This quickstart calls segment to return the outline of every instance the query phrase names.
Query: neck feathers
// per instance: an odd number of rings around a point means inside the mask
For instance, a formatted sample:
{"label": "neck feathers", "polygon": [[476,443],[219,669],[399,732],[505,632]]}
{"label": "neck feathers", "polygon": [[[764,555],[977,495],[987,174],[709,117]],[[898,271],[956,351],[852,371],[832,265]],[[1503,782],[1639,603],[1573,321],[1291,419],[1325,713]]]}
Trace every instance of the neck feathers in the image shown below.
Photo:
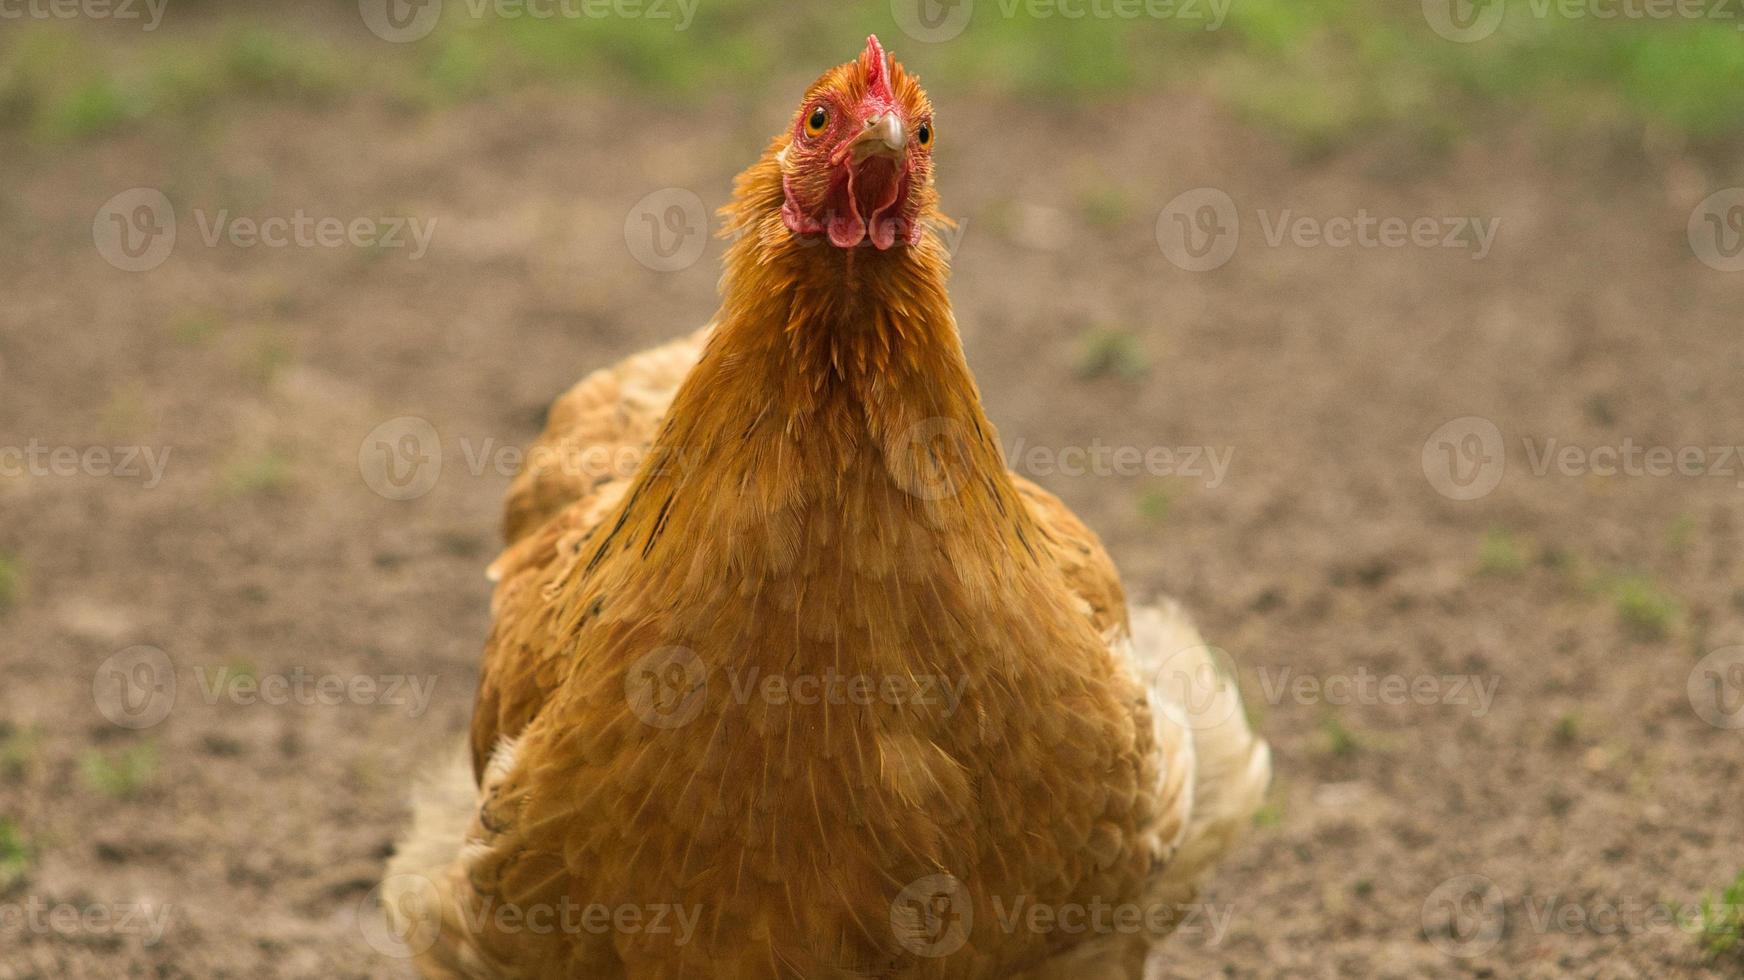
{"label": "neck feathers", "polygon": [[741,178],[736,202],[727,210],[729,235],[737,236],[727,256],[722,305],[703,357],[677,393],[645,465],[594,557],[595,564],[621,554],[630,565],[615,571],[627,578],[661,566],[667,585],[693,595],[784,580],[807,578],[839,598],[858,583],[891,574],[930,577],[975,568],[978,582],[993,582],[999,570],[1034,562],[1035,526],[1011,481],[961,348],[945,290],[944,247],[930,231],[917,245],[889,250],[846,249],[795,237],[780,220],[779,167],[773,151]]}
{"label": "neck feathers", "polygon": [[[734,239],[727,254],[721,289],[720,344],[741,356],[755,351],[776,358],[795,409],[801,410],[822,393],[845,386],[855,391],[867,408],[877,412],[898,391],[940,409],[955,409],[970,426],[983,422],[978,394],[964,360],[946,290],[949,256],[930,226],[916,245],[887,250],[834,247],[821,236],[795,236],[780,219],[782,140],[775,141],[761,160],[738,178],[734,202],[724,209],[727,236]],[[943,222],[930,186],[915,189],[924,223]]]}

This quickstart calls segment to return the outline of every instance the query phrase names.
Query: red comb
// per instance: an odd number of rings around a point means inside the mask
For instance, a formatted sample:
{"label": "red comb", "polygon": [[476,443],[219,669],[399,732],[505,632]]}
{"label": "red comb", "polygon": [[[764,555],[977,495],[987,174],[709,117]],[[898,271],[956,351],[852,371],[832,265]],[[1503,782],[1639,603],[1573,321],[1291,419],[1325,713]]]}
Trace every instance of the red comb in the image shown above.
{"label": "red comb", "polygon": [[869,93],[893,101],[894,97],[890,87],[887,61],[884,49],[875,35],[869,35],[867,39],[867,47],[862,57],[862,63],[866,70]]}

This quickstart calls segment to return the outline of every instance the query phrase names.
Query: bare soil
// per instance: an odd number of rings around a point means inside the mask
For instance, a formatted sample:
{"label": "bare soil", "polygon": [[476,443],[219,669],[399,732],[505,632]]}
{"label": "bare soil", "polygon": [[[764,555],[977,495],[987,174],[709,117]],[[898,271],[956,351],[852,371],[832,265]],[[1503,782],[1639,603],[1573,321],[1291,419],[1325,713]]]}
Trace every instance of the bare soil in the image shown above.
{"label": "bare soil", "polygon": [[[1687,695],[1691,671],[1706,652],[1744,640],[1740,473],[1707,476],[1534,473],[1532,453],[1556,445],[1724,446],[1744,442],[1737,280],[1697,262],[1684,233],[1692,207],[1725,180],[1675,151],[1543,143],[1526,125],[1440,157],[1383,142],[1308,161],[1181,91],[1073,111],[934,96],[940,107],[939,177],[946,208],[963,220],[952,289],[970,357],[1006,444],[1056,454],[1074,447],[1208,447],[1231,456],[1227,474],[1059,474],[1013,459],[1104,535],[1136,598],[1177,595],[1238,663],[1246,697],[1275,754],[1274,804],[1205,891],[1229,928],[1172,939],[1165,976],[1738,976],[1739,966],[1703,960],[1695,938],[1645,910],[1683,907],[1744,869],[1744,733],[1705,723]],[[164,933],[0,922],[0,977],[403,977],[408,970],[370,947],[358,919],[405,818],[408,775],[455,739],[469,717],[506,464],[489,454],[530,441],[551,398],[586,370],[701,324],[713,309],[720,241],[681,271],[650,270],[626,241],[626,217],[650,191],[683,187],[715,208],[789,106],[666,105],[552,89],[434,112],[406,112],[367,98],[315,110],[242,102],[193,134],[152,128],[67,149],[0,141],[0,447],[150,447],[171,453],[162,479],[22,472],[0,477],[0,550],[16,554],[16,595],[0,622],[0,809],[29,851],[0,906],[168,907]],[[412,216],[437,222],[427,255],[392,248],[207,246],[201,225],[228,216]],[[1287,208],[1292,215],[1499,218],[1493,249],[1271,245],[1265,231]],[[1229,193],[1242,220],[1234,259],[1207,273],[1176,268],[1157,245],[1157,213],[1179,193],[1207,185]],[[175,252],[150,272],[119,271],[93,246],[93,217],[118,191],[165,189],[179,218]],[[431,492],[404,502],[374,492],[358,463],[366,435],[403,415],[426,419],[439,435],[442,469]],[[1451,500],[1425,475],[1424,444],[1449,419],[1485,418],[1506,440],[1506,472],[1486,497]],[[107,721],[93,693],[114,653],[144,643],[173,663],[177,698],[162,722],[136,731]],[[208,688],[234,677],[410,678],[433,686],[429,703],[251,704]],[[1504,899],[1477,934],[1447,930],[1445,881],[1483,875]],[[1082,376],[1084,336],[1113,328],[1131,333],[1141,354],[1114,359],[1131,371]],[[1428,703],[1332,695],[1368,675],[1430,684]],[[1630,575],[1675,604],[1618,603]],[[1451,689],[1460,676],[1494,691],[1486,706]]]}

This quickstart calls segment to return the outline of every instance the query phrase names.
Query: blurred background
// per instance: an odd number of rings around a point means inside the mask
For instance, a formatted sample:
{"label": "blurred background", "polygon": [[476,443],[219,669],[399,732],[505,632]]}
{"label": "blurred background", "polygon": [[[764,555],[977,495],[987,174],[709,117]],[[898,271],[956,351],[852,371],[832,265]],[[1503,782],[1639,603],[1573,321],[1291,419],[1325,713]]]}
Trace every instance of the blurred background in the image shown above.
{"label": "blurred background", "polygon": [[706,321],[722,254],[713,214],[822,69],[857,55],[870,31],[923,80],[937,108],[937,162],[964,341],[1013,466],[1063,497],[1106,539],[1135,599],[1177,595],[1235,661],[1251,715],[1274,747],[1277,782],[1251,836],[1208,885],[1205,918],[1170,941],[1162,976],[1739,976],[1744,874],[1744,513],[1744,355],[1736,311],[1744,276],[1744,9],[1734,0],[954,0],[860,0],[779,8],[746,0],[384,0],[286,4],[174,0],[0,0],[0,949],[0,977],[404,977],[409,971],[370,925],[374,886],[403,821],[409,774],[465,728],[484,634],[501,495],[553,397],[587,371]]}

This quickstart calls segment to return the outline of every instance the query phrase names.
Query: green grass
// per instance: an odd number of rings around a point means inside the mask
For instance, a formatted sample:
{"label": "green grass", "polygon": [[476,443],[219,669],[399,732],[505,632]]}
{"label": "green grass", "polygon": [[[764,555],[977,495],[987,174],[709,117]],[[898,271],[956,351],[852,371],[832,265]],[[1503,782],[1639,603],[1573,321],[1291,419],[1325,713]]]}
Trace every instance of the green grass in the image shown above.
{"label": "green grass", "polygon": [[1119,228],[1136,213],[1142,212],[1142,208],[1136,207],[1132,195],[1120,186],[1108,183],[1099,177],[1097,182],[1084,186],[1078,193],[1078,205],[1085,219],[1092,227],[1105,231],[1111,231]]}
{"label": "green grass", "polygon": [[1486,532],[1479,546],[1479,571],[1486,575],[1502,577],[1512,577],[1520,574],[1530,565],[1526,549],[1511,532],[1499,527]]}
{"label": "green grass", "polygon": [[88,750],[80,756],[80,770],[86,788],[112,799],[127,800],[135,798],[155,780],[158,766],[157,752],[150,743],[142,743],[109,754],[95,749]]}
{"label": "green grass", "polygon": [[235,457],[223,467],[220,476],[220,488],[226,496],[275,496],[283,494],[292,485],[292,461],[288,454],[276,448],[265,448]]}
{"label": "green grass", "polygon": [[108,134],[148,118],[191,118],[206,115],[217,105],[241,96],[326,102],[376,78],[382,66],[363,49],[348,51],[301,31],[264,23],[172,36],[167,32],[144,42],[114,43],[65,24],[28,21],[8,27],[6,41],[0,44],[0,124],[23,128],[47,143],[80,140]]}
{"label": "green grass", "polygon": [[[1160,92],[1201,91],[1308,150],[1330,149],[1384,126],[1418,133],[1434,146],[1460,139],[1495,112],[1541,114],[1555,125],[1637,129],[1648,124],[1698,141],[1733,141],[1744,124],[1744,42],[1726,20],[1607,21],[1535,16],[1529,3],[1512,1],[1496,35],[1467,45],[1437,37],[1416,3],[1386,5],[1377,0],[1239,0],[1215,31],[1208,20],[1035,17],[1026,3],[982,2],[960,36],[938,44],[906,37],[886,4],[813,4],[772,14],[753,0],[713,0],[695,6],[693,24],[624,17],[560,19],[446,16],[433,35],[416,43],[384,46],[356,31],[312,30],[294,17],[191,14],[189,29],[167,29],[125,44],[57,23],[16,24],[0,44],[0,126],[21,124],[50,140],[89,138],[158,117],[197,118],[236,96],[322,103],[369,92],[418,108],[496,94],[532,83],[634,90],[660,100],[791,96],[792,81],[851,56],[872,30],[949,105],[990,93],[1069,107]],[[334,14],[355,28],[356,5],[339,3]],[[1096,202],[1091,217],[1110,213]]]}
{"label": "green grass", "polygon": [[1744,870],[1717,896],[1705,896],[1702,905],[1697,936],[1704,953],[1712,959],[1731,957],[1744,961]]}
{"label": "green grass", "polygon": [[13,553],[0,548],[0,614],[4,614],[17,602],[22,591],[23,581],[23,571],[19,561]]}
{"label": "green grass", "polygon": [[1565,748],[1571,747],[1578,743],[1580,735],[1580,720],[1578,714],[1570,711],[1559,716],[1552,729],[1552,743],[1558,747]]}
{"label": "green grass", "polygon": [[1676,554],[1687,552],[1694,539],[1697,528],[1696,520],[1688,515],[1680,515],[1668,524],[1665,537],[1667,549]]}
{"label": "green grass", "polygon": [[25,878],[34,862],[35,850],[12,819],[0,815],[0,894],[4,894]]}
{"label": "green grass", "polygon": [[294,362],[294,355],[288,340],[276,330],[262,329],[255,337],[247,354],[243,369],[246,376],[255,383],[265,385],[275,380],[283,370]]}
{"label": "green grass", "polygon": [[0,738],[0,780],[16,783],[24,779],[32,767],[40,740],[40,733],[33,729],[6,731]]}
{"label": "green grass", "polygon": [[219,332],[222,325],[218,317],[209,313],[200,312],[186,315],[176,320],[171,328],[172,339],[178,346],[194,348],[206,346]]}
{"label": "green grass", "polygon": [[1621,626],[1634,640],[1653,641],[1663,639],[1670,635],[1681,616],[1680,605],[1649,577],[1642,574],[1631,574],[1611,582],[1610,592]]}
{"label": "green grass", "polygon": [[1330,712],[1322,716],[1319,725],[1323,748],[1327,754],[1339,758],[1347,758],[1355,755],[1362,746],[1362,741],[1356,733],[1346,726],[1338,716]]}
{"label": "green grass", "polygon": [[1539,556],[1540,563],[1546,568],[1556,572],[1569,590],[1587,599],[1611,602],[1620,628],[1628,638],[1642,642],[1654,642],[1669,638],[1686,624],[1681,602],[1646,572],[1593,569],[1577,554],[1562,549],[1546,548]]}
{"label": "green grass", "polygon": [[1162,485],[1155,485],[1146,489],[1139,497],[1138,508],[1141,516],[1149,525],[1160,526],[1166,522],[1172,509],[1175,494],[1172,488]]}
{"label": "green grass", "polygon": [[435,540],[438,550],[444,554],[460,559],[471,560],[480,557],[486,549],[486,544],[479,536],[469,532],[453,529],[438,531]]}
{"label": "green grass", "polygon": [[257,681],[259,671],[257,666],[251,662],[245,661],[234,661],[223,666],[226,678],[233,681]]}
{"label": "green grass", "polygon": [[1085,380],[1108,377],[1131,381],[1142,378],[1147,371],[1148,365],[1141,342],[1132,333],[1118,328],[1101,328],[1086,333],[1080,340],[1079,350],[1074,363],[1077,376]]}
{"label": "green grass", "polygon": [[117,128],[124,122],[140,114],[142,108],[126,94],[115,79],[100,76],[78,85],[49,107],[42,120],[43,131],[52,137],[78,139],[103,133]]}
{"label": "green grass", "polygon": [[190,95],[217,86],[237,88],[255,94],[324,100],[340,94],[347,85],[347,67],[340,52],[331,47],[292,33],[274,31],[263,27],[249,26],[228,35],[219,41],[213,76],[197,79],[190,76],[179,76],[182,83],[191,85]]}
{"label": "green grass", "polygon": [[103,437],[119,443],[139,442],[148,434],[152,426],[153,413],[149,400],[149,390],[142,384],[130,381],[120,384],[111,392],[98,413],[97,430]]}

